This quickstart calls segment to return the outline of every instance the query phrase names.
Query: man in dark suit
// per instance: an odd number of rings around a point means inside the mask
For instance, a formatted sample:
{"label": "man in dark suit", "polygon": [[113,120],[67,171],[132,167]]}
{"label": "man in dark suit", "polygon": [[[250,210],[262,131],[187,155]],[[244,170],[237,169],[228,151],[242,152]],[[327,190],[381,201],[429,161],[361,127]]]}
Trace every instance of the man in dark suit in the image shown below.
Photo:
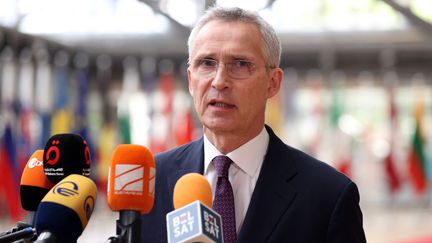
{"label": "man in dark suit", "polygon": [[343,243],[366,242],[362,224],[362,214],[359,205],[359,193],[355,183],[328,165],[283,143],[265,123],[265,109],[267,100],[279,92],[283,74],[279,66],[281,49],[279,40],[271,26],[255,13],[237,8],[225,8],[213,7],[203,16],[192,31],[188,41],[189,53],[189,65],[188,69],[189,91],[192,96],[197,113],[203,126],[203,137],[198,140],[166,152],[156,155],[156,182],[154,207],[150,214],[142,216],[142,242],[167,242],[165,215],[173,210],[173,189],[177,181],[182,175],[192,172],[202,173],[212,186],[214,201],[220,200],[220,193],[218,189],[222,176],[215,158],[221,156],[228,161],[228,174],[224,176],[229,180],[229,190],[233,198],[232,215],[226,217],[222,211],[223,233],[233,230],[234,237],[224,239],[226,243],[233,242],[276,242],[305,243],[334,242]]}

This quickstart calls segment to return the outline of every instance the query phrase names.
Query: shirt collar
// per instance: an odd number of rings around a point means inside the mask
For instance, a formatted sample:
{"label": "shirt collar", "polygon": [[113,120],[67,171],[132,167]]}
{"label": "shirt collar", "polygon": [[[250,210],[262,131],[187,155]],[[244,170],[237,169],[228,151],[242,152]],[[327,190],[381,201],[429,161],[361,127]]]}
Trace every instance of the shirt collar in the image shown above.
{"label": "shirt collar", "polygon": [[[261,131],[257,136],[233,151],[227,154],[226,154],[235,164],[238,167],[250,176],[254,176],[257,172],[258,168],[260,168],[264,158],[268,146],[269,140],[269,135],[266,129],[264,127]],[[208,139],[204,133],[204,162],[205,174],[206,174],[209,166],[213,158],[217,156],[222,154]]]}

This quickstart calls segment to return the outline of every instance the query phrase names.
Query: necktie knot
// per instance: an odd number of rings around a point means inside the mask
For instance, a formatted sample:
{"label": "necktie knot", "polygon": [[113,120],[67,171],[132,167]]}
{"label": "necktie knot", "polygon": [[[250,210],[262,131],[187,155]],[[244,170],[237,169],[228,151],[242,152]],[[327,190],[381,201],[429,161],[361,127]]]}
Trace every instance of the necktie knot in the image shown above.
{"label": "necktie knot", "polygon": [[223,155],[219,155],[214,158],[213,161],[215,168],[216,168],[217,176],[220,177],[228,178],[228,174],[229,168],[230,166],[233,161],[228,157]]}

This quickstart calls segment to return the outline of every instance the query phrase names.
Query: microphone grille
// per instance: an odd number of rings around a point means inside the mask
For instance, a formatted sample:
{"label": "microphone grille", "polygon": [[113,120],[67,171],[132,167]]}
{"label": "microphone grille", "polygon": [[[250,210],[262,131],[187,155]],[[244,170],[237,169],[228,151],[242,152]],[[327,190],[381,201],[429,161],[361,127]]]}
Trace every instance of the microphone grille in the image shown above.
{"label": "microphone grille", "polygon": [[188,173],[181,177],[177,182],[174,189],[173,200],[174,204],[174,208],[177,209],[182,207],[197,200],[198,200],[202,203],[210,208],[212,207],[212,194],[211,187],[207,180],[203,175],[196,173]]}

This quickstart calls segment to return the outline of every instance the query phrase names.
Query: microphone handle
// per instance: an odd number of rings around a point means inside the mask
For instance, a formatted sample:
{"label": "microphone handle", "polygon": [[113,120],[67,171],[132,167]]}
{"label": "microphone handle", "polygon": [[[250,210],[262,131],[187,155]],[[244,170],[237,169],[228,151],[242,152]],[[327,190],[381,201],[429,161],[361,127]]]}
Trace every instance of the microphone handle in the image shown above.
{"label": "microphone handle", "polygon": [[35,224],[35,216],[36,212],[34,211],[29,211],[24,222],[18,222],[18,225],[20,228],[20,224],[26,226],[26,225],[31,226],[33,227]]}
{"label": "microphone handle", "polygon": [[106,243],[120,243],[120,238],[117,234],[116,236],[113,236],[109,237]]}
{"label": "microphone handle", "polygon": [[35,233],[35,229],[28,227],[8,234],[0,236],[0,243],[6,243],[13,242],[19,240],[30,238],[32,238],[33,237]]}
{"label": "microphone handle", "polygon": [[44,231],[41,233],[40,233],[36,241],[33,242],[37,243],[57,243],[56,237],[50,232]]}
{"label": "microphone handle", "polygon": [[120,242],[123,243],[133,243],[140,242],[141,234],[141,219],[140,217],[141,215],[139,211],[125,210],[121,210],[120,213],[120,217],[117,221],[117,235],[120,235]]}

